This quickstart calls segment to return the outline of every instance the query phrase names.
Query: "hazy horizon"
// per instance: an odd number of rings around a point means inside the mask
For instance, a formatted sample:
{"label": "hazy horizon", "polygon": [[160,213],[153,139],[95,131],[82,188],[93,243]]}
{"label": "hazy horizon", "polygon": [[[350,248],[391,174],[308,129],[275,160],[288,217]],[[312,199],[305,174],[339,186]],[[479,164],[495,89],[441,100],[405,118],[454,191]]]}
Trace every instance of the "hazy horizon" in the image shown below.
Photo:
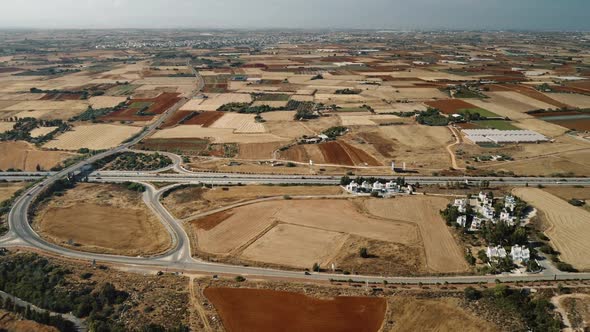
{"label": "hazy horizon", "polygon": [[435,0],[415,0],[410,3],[399,0],[302,0],[298,1],[276,0],[272,1],[252,0],[246,2],[235,0],[220,0],[213,2],[182,0],[88,0],[75,2],[64,0],[22,0],[17,3],[4,4],[0,17],[0,29],[114,29],[129,28],[146,29],[185,28],[208,29],[267,29],[272,28],[295,29],[371,29],[426,30],[444,29],[453,30],[513,30],[590,31],[590,22],[587,18],[590,7],[590,1],[578,0],[550,1],[546,0],[521,0],[517,2],[508,0],[449,0],[442,2]]}

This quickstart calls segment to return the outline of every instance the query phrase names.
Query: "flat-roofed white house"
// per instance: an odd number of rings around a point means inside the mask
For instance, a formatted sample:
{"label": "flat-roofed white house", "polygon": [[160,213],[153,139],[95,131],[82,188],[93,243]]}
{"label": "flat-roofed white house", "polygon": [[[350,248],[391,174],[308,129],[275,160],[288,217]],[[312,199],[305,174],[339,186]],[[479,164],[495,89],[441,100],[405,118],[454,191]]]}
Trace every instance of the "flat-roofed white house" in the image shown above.
{"label": "flat-roofed white house", "polygon": [[483,222],[484,221],[477,217],[474,217],[473,219],[469,230],[472,232],[475,232],[480,230],[482,226]]}
{"label": "flat-roofed white house", "polygon": [[530,250],[527,248],[523,246],[516,245],[511,248],[511,250],[510,254],[514,262],[521,262],[525,263],[529,261],[530,259]]}
{"label": "flat-roofed white house", "polygon": [[507,257],[507,253],[505,249],[501,246],[497,246],[495,247],[488,247],[486,251],[486,253],[487,257],[491,260],[495,260],[502,259],[506,257]]}
{"label": "flat-roofed white house", "polygon": [[467,216],[463,215],[461,216],[459,216],[456,221],[457,224],[462,227],[465,227],[467,223]]}
{"label": "flat-roofed white house", "polygon": [[494,218],[495,212],[494,208],[488,205],[482,207],[481,212],[485,219],[491,220]]}

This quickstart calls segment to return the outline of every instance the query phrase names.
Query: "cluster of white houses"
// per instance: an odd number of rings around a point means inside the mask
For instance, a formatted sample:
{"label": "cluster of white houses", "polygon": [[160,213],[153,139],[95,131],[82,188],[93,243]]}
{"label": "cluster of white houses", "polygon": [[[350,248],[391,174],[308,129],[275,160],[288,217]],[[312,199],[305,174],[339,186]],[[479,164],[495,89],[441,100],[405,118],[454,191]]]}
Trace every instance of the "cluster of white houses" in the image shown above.
{"label": "cluster of white houses", "polygon": [[[500,221],[504,222],[508,225],[513,226],[517,223],[517,219],[514,215],[516,204],[516,197],[509,195],[504,197],[504,207],[497,218],[494,206],[494,200],[484,193],[480,192],[477,198],[477,204],[473,207],[473,211],[478,213],[473,217],[471,225],[469,227],[469,231],[476,232],[480,230],[484,223],[489,222],[495,224]],[[515,262],[524,263],[530,261],[530,250],[523,246],[516,245],[512,247],[509,254],[502,246],[487,247],[486,254],[490,261],[495,261],[509,257]],[[467,227],[468,216],[466,215],[471,204],[469,199],[455,199],[454,205],[462,215],[457,218],[456,223],[462,227]]]}
{"label": "cluster of white houses", "polygon": [[[516,204],[516,199],[512,196],[509,195],[504,198],[504,208],[500,213],[499,218],[495,218],[495,209],[493,205],[493,199],[489,197],[481,191],[478,196],[478,203],[475,208],[475,211],[479,212],[480,217],[478,216],[474,216],[469,229],[472,232],[476,232],[480,230],[484,222],[489,221],[495,224],[499,221],[502,221],[511,226],[515,225],[517,218],[513,215]],[[457,218],[456,222],[462,227],[467,227],[467,215],[465,215],[467,208],[470,204],[470,199],[456,199],[454,205],[462,215]]]}
{"label": "cluster of white houses", "polygon": [[507,253],[506,249],[500,246],[492,247],[487,247],[486,254],[490,261],[498,260],[506,258],[509,255],[511,259],[515,262],[524,263],[529,262],[531,254],[529,249],[523,246],[515,245],[511,249],[509,254]]}
{"label": "cluster of white houses", "polygon": [[369,181],[364,181],[360,184],[354,181],[345,186],[346,191],[353,194],[360,195],[365,195],[377,193],[381,196],[390,196],[398,194],[414,194],[414,187],[411,185],[401,185],[394,181],[391,181],[384,183],[377,181],[373,183],[367,182]]}

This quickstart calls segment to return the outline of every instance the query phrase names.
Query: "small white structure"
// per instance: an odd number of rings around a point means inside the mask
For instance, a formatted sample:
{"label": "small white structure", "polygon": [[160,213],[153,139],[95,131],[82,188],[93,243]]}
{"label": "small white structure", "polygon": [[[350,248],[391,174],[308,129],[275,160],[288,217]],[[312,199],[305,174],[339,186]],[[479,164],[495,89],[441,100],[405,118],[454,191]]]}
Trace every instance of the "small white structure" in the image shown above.
{"label": "small white structure", "polygon": [[494,218],[495,212],[494,208],[489,205],[486,205],[482,207],[481,212],[485,219],[491,220]]}
{"label": "small white structure", "polygon": [[513,261],[527,263],[530,259],[530,250],[527,248],[523,246],[516,245],[511,248],[511,252],[510,254],[513,260]]}
{"label": "small white structure", "polygon": [[473,219],[469,230],[472,232],[475,232],[480,230],[482,226],[483,222],[483,220],[479,218],[475,217]]}
{"label": "small white structure", "polygon": [[467,221],[467,216],[463,215],[461,216],[459,216],[456,221],[457,224],[462,227],[466,227]]}
{"label": "small white structure", "polygon": [[347,185],[346,188],[347,191],[352,192],[354,193],[359,191],[359,185],[354,181],[353,181]]}
{"label": "small white structure", "polygon": [[461,213],[465,213],[467,210],[468,200],[466,199],[455,199],[454,204],[455,207],[458,207],[458,211]]}
{"label": "small white structure", "polygon": [[478,198],[482,203],[487,200],[487,194],[483,192],[481,192],[478,194]]}
{"label": "small white structure", "polygon": [[380,192],[384,190],[385,186],[383,184],[379,182],[375,182],[373,185],[372,190],[372,192]]}
{"label": "small white structure", "polygon": [[487,257],[491,260],[498,260],[507,257],[507,253],[505,249],[501,246],[496,246],[498,247],[488,247],[486,251],[486,253]]}
{"label": "small white structure", "polygon": [[365,181],[361,184],[361,188],[366,191],[369,192],[371,191],[373,187],[369,182]]}
{"label": "small white structure", "polygon": [[504,198],[505,204],[505,208],[512,212],[513,212],[516,206],[516,200],[514,196],[509,195]]}

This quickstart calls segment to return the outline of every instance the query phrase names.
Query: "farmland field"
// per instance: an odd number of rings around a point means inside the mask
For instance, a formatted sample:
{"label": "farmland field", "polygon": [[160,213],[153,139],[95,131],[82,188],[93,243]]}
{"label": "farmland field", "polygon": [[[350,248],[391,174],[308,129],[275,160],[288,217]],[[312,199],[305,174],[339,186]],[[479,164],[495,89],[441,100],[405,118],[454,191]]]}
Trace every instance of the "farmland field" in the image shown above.
{"label": "farmland field", "polygon": [[337,195],[342,193],[341,187],[325,186],[275,186],[251,185],[247,186],[227,187],[226,189],[216,188],[210,190],[198,187],[192,187],[175,190],[163,200],[164,205],[174,215],[179,218],[186,218],[196,213],[214,209],[233,204],[250,200],[268,197],[279,197],[285,195],[297,196],[300,195]]}
{"label": "farmland field", "polygon": [[94,124],[92,125],[83,125],[75,127],[72,131],[66,132],[58,136],[53,140],[45,144],[44,148],[54,148],[64,150],[77,150],[81,148],[87,148],[93,150],[98,150],[112,148],[117,146],[127,139],[140,132],[142,128],[128,126],[105,124]]}
{"label": "farmland field", "polygon": [[0,203],[11,198],[14,193],[21,189],[25,187],[26,183],[0,183]]}
{"label": "farmland field", "polygon": [[531,204],[541,211],[543,220],[548,226],[544,233],[551,239],[551,244],[560,254],[561,259],[566,262],[581,270],[590,270],[590,259],[586,253],[590,250],[590,242],[586,240],[590,234],[590,212],[581,208],[573,206],[562,199],[540,189],[532,188],[516,188],[512,192]]}
{"label": "farmland field", "polygon": [[205,128],[209,127],[222,117],[224,116],[224,112],[203,112],[193,117],[184,123],[184,124],[189,125],[200,125]]}
{"label": "farmland field", "polygon": [[251,114],[226,113],[222,117],[217,119],[214,123],[209,126],[210,128],[229,129],[234,129],[234,133],[264,133],[266,130],[263,124],[255,122],[255,115]]}
{"label": "farmland field", "polygon": [[478,113],[482,116],[489,117],[494,117],[498,115],[489,111],[480,108],[472,104],[459,99],[452,99],[448,100],[444,100],[424,102],[429,106],[435,108],[439,110],[443,113],[449,115],[459,113],[463,113],[467,111],[471,113]]}
{"label": "farmland field", "polygon": [[224,328],[229,332],[259,332],[282,331],[286,332],[313,331],[354,332],[377,332],[381,328],[387,307],[386,300],[382,298],[356,297],[339,297],[324,299],[315,298],[302,294],[269,290],[236,288],[207,288],[204,292],[205,296],[210,300],[221,318]]}
{"label": "farmland field", "polygon": [[0,142],[0,169],[5,170],[12,168],[13,169],[19,169],[25,171],[35,171],[38,164],[41,169],[49,170],[53,167],[58,165],[65,160],[71,157],[75,156],[75,154],[57,151],[44,151],[37,148],[34,145],[21,141],[15,142]]}
{"label": "farmland field", "polygon": [[512,122],[508,121],[500,120],[484,120],[480,121],[474,121],[474,125],[475,124],[480,127],[485,128],[491,129],[506,130],[517,130],[522,129],[513,125]]}
{"label": "farmland field", "polygon": [[464,272],[468,269],[464,258],[463,252],[456,242],[447,226],[440,216],[439,211],[444,209],[448,203],[448,199],[436,197],[402,197],[391,200],[370,200],[366,201],[365,206],[368,212],[373,215],[391,220],[408,222],[417,224],[424,242],[427,263],[428,267],[437,272],[450,273]]}
{"label": "farmland field", "polygon": [[[78,184],[76,188],[69,190],[61,197],[56,197],[41,208],[34,220],[33,227],[45,238],[57,244],[92,252],[129,255],[130,256],[156,254],[165,250],[171,245],[171,238],[162,224],[143,203],[140,193],[130,191],[118,185],[109,185],[87,184]],[[79,217],[84,214],[84,218]]]}
{"label": "farmland field", "polygon": [[170,139],[162,138],[164,139],[156,138],[149,138],[141,141],[137,146],[138,149],[152,151],[163,151],[188,155],[197,155],[206,150],[209,144],[209,141],[205,139],[189,138]]}

